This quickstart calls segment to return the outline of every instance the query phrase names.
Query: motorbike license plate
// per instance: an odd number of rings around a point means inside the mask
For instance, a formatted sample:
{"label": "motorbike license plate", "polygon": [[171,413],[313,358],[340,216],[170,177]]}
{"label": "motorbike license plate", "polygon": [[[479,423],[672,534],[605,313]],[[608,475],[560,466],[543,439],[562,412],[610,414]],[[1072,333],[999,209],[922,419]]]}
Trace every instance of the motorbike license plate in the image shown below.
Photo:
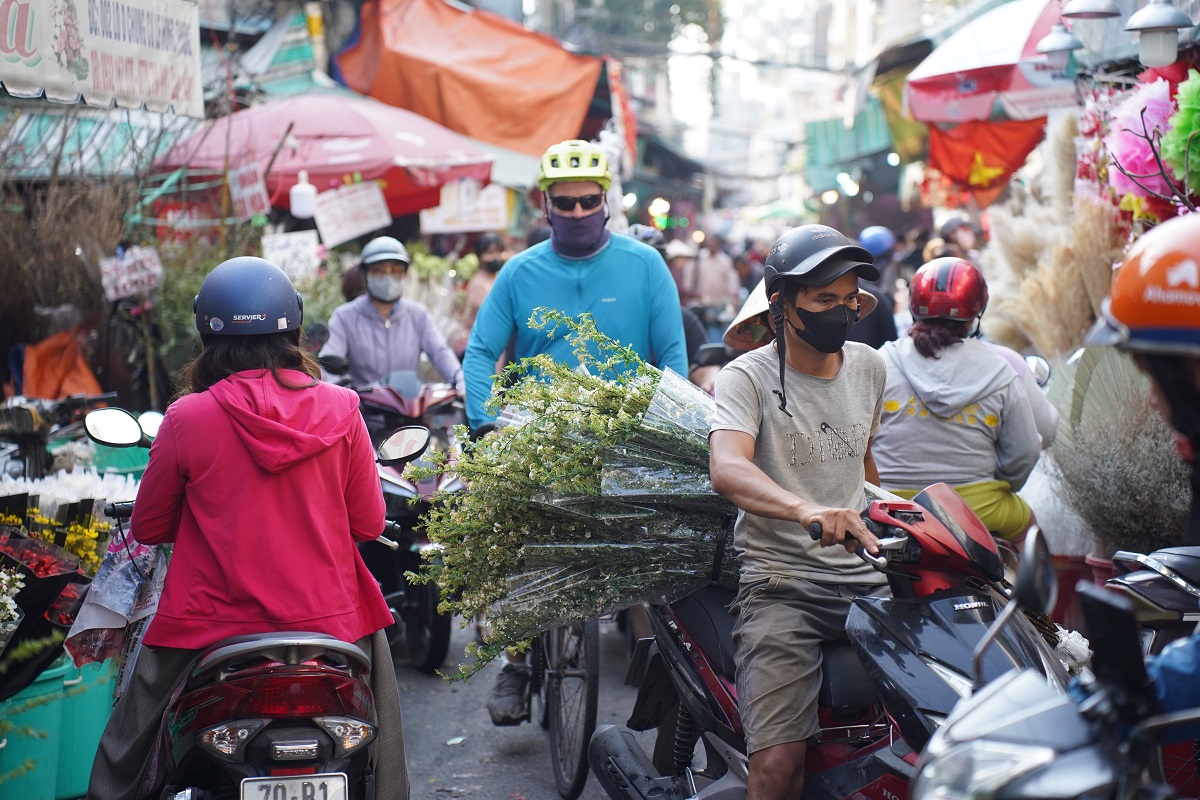
{"label": "motorbike license plate", "polygon": [[243,779],[241,786],[241,800],[347,800],[347,779],[345,774],[336,774],[320,774]]}

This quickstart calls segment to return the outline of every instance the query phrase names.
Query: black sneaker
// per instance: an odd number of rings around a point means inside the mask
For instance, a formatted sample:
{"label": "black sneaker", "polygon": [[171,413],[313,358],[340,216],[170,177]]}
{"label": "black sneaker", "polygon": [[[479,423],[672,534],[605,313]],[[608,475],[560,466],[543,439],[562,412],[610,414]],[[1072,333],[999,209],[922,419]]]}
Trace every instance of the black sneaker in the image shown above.
{"label": "black sneaker", "polygon": [[527,688],[530,677],[529,665],[522,664],[506,663],[503,667],[488,703],[487,708],[493,724],[497,726],[518,725],[528,717],[527,697]]}

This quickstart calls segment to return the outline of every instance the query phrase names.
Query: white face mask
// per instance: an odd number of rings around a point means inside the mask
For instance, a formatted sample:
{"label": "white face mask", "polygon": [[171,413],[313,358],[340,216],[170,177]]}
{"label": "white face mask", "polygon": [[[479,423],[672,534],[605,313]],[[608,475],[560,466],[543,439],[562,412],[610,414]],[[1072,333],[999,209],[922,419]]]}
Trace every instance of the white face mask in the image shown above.
{"label": "white face mask", "polygon": [[371,298],[384,302],[394,302],[402,296],[406,285],[406,278],[396,275],[383,274],[381,275],[368,275],[366,280],[367,290]]}

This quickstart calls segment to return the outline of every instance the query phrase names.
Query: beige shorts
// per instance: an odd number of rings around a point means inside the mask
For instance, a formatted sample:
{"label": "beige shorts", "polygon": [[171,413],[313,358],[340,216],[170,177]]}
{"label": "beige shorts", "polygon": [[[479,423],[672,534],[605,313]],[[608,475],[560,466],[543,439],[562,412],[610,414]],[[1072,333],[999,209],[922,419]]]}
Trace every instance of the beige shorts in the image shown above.
{"label": "beige shorts", "polygon": [[819,733],[817,698],[821,683],[821,642],[846,639],[845,626],[851,602],[857,596],[888,594],[887,585],[827,584],[777,576],[742,584],[733,605],[737,695],[749,754],[778,744],[807,740]]}

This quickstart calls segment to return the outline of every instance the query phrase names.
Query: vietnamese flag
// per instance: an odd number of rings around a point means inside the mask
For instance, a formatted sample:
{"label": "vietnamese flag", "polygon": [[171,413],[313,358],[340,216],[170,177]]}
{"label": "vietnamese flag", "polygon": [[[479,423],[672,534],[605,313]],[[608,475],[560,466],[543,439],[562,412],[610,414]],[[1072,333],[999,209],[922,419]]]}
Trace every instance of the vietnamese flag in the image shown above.
{"label": "vietnamese flag", "polygon": [[1016,121],[970,121],[944,131],[936,124],[929,124],[929,164],[954,181],[974,193],[981,207],[994,200],[1013,173],[1023,165],[1028,156],[1044,137],[1047,118],[1041,117],[1032,120]]}

